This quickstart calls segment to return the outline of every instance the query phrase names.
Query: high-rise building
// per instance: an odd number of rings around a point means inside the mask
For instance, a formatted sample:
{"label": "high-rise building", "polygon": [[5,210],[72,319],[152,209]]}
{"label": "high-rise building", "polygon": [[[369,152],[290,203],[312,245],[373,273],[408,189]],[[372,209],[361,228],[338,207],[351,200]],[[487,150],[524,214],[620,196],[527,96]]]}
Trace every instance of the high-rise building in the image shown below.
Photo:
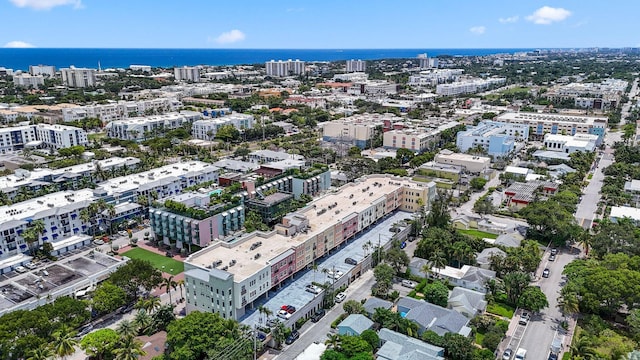
{"label": "high-rise building", "polygon": [[178,67],[174,68],[174,74],[176,81],[200,82],[200,69],[197,67],[189,67],[185,66],[183,67]]}
{"label": "high-rise building", "polygon": [[430,67],[429,60],[427,53],[422,53],[424,54],[418,54],[417,58],[419,62],[419,67],[423,69],[426,69]]}
{"label": "high-rise building", "polygon": [[44,77],[41,75],[19,74],[21,75],[13,75],[13,81],[15,86],[30,87],[36,88],[40,85],[44,85]]}
{"label": "high-rise building", "polygon": [[346,72],[364,72],[366,69],[366,62],[362,60],[347,60],[346,63]]}
{"label": "high-rise building", "polygon": [[92,87],[96,85],[96,69],[81,68],[77,68],[72,65],[70,68],[66,68],[60,69],[62,77],[63,84],[64,84],[70,87],[84,88],[88,87]]}
{"label": "high-rise building", "polygon": [[44,75],[52,77],[55,76],[55,72],[56,72],[55,66],[41,65],[30,65],[29,68],[29,73],[32,75]]}
{"label": "high-rise building", "polygon": [[295,61],[290,59],[286,61],[279,60],[279,61],[272,60],[265,63],[266,71],[266,76],[281,77],[304,74],[305,70],[305,62],[297,59]]}

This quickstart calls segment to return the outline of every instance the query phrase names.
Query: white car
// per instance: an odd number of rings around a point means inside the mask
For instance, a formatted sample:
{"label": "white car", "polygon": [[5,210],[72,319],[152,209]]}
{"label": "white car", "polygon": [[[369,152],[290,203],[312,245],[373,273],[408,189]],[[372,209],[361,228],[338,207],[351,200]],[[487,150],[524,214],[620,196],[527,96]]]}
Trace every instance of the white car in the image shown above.
{"label": "white car", "polygon": [[31,262],[30,262],[26,264],[25,263],[25,267],[32,270],[36,268],[37,266],[37,265]]}
{"label": "white car", "polygon": [[406,280],[402,280],[401,285],[408,288],[412,289],[416,289],[415,288],[417,284],[414,281],[408,280],[404,279]]}
{"label": "white car", "polygon": [[335,301],[336,303],[340,303],[346,299],[346,294],[343,292],[339,293],[335,296]]}
{"label": "white car", "polygon": [[287,320],[293,315],[291,314],[285,310],[282,309],[278,311],[277,316],[283,319]]}
{"label": "white car", "polygon": [[323,290],[319,287],[315,285],[311,284],[310,284],[306,286],[306,291],[317,295],[318,294]]}
{"label": "white car", "polygon": [[92,242],[96,245],[103,245],[104,243],[105,242],[101,239],[97,239]]}
{"label": "white car", "polygon": [[339,270],[336,270],[335,273],[332,271],[328,271],[327,273],[328,277],[332,278],[337,280],[338,279],[344,275],[344,273]]}
{"label": "white car", "polygon": [[27,271],[27,269],[26,268],[22,266],[19,266],[15,268],[15,271],[19,273],[23,273]]}

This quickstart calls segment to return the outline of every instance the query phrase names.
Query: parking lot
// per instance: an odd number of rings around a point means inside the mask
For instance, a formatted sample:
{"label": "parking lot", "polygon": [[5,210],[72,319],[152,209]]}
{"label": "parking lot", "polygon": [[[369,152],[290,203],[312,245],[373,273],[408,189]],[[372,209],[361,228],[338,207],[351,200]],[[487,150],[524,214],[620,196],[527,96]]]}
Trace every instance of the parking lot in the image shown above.
{"label": "parking lot", "polygon": [[[272,311],[274,318],[282,305],[291,305],[298,309],[302,308],[318,296],[306,291],[305,287],[313,282],[322,283],[332,281],[321,269],[338,270],[345,274],[356,266],[344,263],[346,258],[355,259],[359,264],[365,257],[365,251],[368,256],[379,243],[382,247],[389,242],[394,234],[390,229],[392,225],[406,219],[410,219],[412,214],[404,212],[398,212],[381,220],[378,225],[365,231],[323,259],[317,259],[317,271],[309,270],[295,274],[293,279],[288,279],[277,292],[270,291],[268,299],[264,296],[254,302],[254,310],[248,309],[244,318],[240,319],[242,323],[251,326],[259,324],[259,319],[262,315],[256,310],[261,305]],[[372,248],[362,248],[366,244]]]}

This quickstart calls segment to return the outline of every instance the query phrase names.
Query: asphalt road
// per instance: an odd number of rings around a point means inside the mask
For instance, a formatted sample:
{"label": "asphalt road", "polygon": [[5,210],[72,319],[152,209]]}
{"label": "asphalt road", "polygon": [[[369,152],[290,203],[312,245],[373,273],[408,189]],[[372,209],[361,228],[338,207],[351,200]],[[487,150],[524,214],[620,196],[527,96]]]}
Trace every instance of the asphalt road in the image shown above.
{"label": "asphalt road", "polygon": [[[556,335],[556,331],[563,319],[562,315],[558,307],[558,298],[560,295],[560,291],[565,282],[565,278],[562,274],[564,267],[572,261],[580,256],[580,250],[577,248],[566,249],[560,250],[554,262],[548,261],[549,251],[546,251],[540,266],[536,274],[536,278],[532,284],[540,287],[547,297],[549,305],[538,314],[533,314],[531,320],[527,326],[522,339],[518,344],[509,344],[515,353],[518,347],[527,349],[527,359],[540,360],[547,359],[552,341]],[[548,278],[542,278],[541,273],[546,268],[550,269],[550,274]]]}

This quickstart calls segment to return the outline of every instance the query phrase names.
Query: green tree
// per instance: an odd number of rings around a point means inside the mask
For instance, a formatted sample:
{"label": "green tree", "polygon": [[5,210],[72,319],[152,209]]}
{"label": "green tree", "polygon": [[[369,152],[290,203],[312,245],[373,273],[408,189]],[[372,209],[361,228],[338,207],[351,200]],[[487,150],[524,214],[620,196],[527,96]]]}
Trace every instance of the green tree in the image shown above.
{"label": "green tree", "polygon": [[360,333],[360,337],[368,343],[374,351],[380,346],[380,340],[378,335],[374,330],[368,329]]}
{"label": "green tree", "polygon": [[120,322],[117,326],[115,332],[122,338],[126,338],[133,337],[137,336],[138,332],[138,330],[136,326],[133,321],[126,319]]}
{"label": "green tree", "polygon": [[393,277],[396,273],[392,267],[384,263],[382,263],[377,265],[374,269],[374,276],[376,280],[376,293],[382,296],[386,296],[391,287],[392,283]]}
{"label": "green tree", "polygon": [[401,272],[401,268],[409,265],[410,260],[406,252],[398,247],[393,246],[386,252],[385,257],[385,261],[395,270],[396,274]]}
{"label": "green tree", "polygon": [[479,191],[483,189],[487,182],[487,180],[483,178],[479,177],[473,177],[469,182],[469,186],[470,184],[471,188],[477,191]]}
{"label": "green tree", "polygon": [[49,360],[54,358],[55,354],[51,348],[47,346],[41,346],[37,348],[36,348],[29,352],[29,357],[28,355],[27,360]]}
{"label": "green tree", "polygon": [[163,280],[161,272],[153,267],[153,266],[149,261],[137,259],[131,259],[124,265],[118,268],[109,278],[110,282],[124,290],[129,297],[135,297],[140,289],[142,289],[148,292],[162,283]]}
{"label": "green tree", "polygon": [[361,353],[372,353],[373,350],[370,344],[359,336],[354,336],[344,335],[340,337],[341,346],[340,344],[340,351],[349,359],[350,359]]}
{"label": "green tree", "polygon": [[447,359],[456,360],[472,360],[474,349],[474,347],[470,339],[462,335],[454,333],[446,333],[444,336],[444,345],[446,357]]}
{"label": "green tree", "polygon": [[517,271],[506,274],[503,279],[504,288],[508,299],[510,303],[514,305],[518,304],[520,298],[525,290],[529,286],[530,278],[528,274],[520,271]]}
{"label": "green tree", "polygon": [[448,302],[449,290],[447,286],[443,282],[439,281],[435,281],[425,286],[423,293],[425,294],[425,300],[431,303],[444,307],[446,307]]}
{"label": "green tree", "polygon": [[93,308],[100,313],[104,314],[113,312],[120,307],[126,304],[126,294],[124,290],[108,281],[105,281],[98,286],[95,291],[92,298],[92,304]]}
{"label": "green tree", "polygon": [[347,300],[347,301],[343,303],[343,308],[346,313],[351,314],[360,314],[364,313],[364,307],[362,303],[358,301],[354,300]]}
{"label": "green tree", "polygon": [[436,199],[432,202],[430,211],[426,218],[427,224],[431,227],[445,228],[449,226],[450,220],[451,219],[450,215],[449,206],[451,199],[451,194],[445,191],[438,191],[438,195]]}
{"label": "green tree", "polygon": [[53,333],[51,345],[53,349],[55,354],[63,359],[72,354],[75,353],[75,347],[78,343],[74,338],[76,332],[72,331],[64,326]]}
{"label": "green tree", "polygon": [[350,147],[347,154],[350,157],[360,157],[361,155],[361,151],[362,151],[359,147],[355,146]]}
{"label": "green tree", "polygon": [[125,337],[113,351],[115,355],[115,360],[136,360],[140,357],[146,355],[146,352],[142,349],[143,343],[133,337]]}
{"label": "green tree", "polygon": [[533,312],[538,312],[549,305],[547,298],[540,288],[532,286],[528,286],[522,293],[518,301],[518,306],[524,309],[529,310]]}
{"label": "green tree", "polygon": [[114,330],[107,328],[101,329],[91,332],[83,337],[80,343],[80,348],[89,356],[98,360],[104,360],[111,359],[113,351],[120,341],[120,337]]}
{"label": "green tree", "polygon": [[414,152],[405,148],[400,148],[396,150],[396,157],[400,162],[400,164],[404,164],[411,161],[415,156]]}

